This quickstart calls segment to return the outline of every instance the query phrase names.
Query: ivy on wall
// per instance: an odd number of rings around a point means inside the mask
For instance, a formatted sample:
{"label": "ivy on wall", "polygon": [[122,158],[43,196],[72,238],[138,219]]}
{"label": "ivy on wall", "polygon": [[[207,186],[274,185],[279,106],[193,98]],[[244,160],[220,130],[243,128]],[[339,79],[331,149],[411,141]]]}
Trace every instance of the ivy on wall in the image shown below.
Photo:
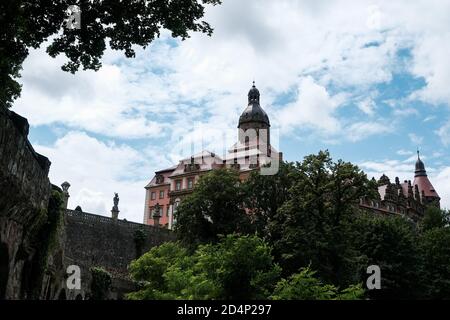
{"label": "ivy on wall", "polygon": [[141,228],[141,229],[136,230],[134,234],[134,239],[136,251],[136,258],[139,258],[143,253],[144,245],[147,239],[147,234],[145,230]]}
{"label": "ivy on wall", "polygon": [[91,267],[90,270],[92,276],[91,285],[91,296],[93,300],[105,300],[108,296],[108,292],[111,287],[112,282],[112,278],[111,274],[104,269],[100,267]]}

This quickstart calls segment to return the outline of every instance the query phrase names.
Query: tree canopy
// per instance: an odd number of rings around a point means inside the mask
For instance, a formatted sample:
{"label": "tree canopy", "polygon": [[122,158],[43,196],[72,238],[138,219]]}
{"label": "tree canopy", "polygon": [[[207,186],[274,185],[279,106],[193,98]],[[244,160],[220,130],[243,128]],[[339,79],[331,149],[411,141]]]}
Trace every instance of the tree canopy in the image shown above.
{"label": "tree canopy", "polygon": [[250,218],[246,213],[243,203],[243,195],[238,174],[235,170],[223,169],[214,170],[200,178],[192,194],[183,199],[177,209],[175,216],[176,222],[175,227],[175,231],[179,239],[186,244],[196,246],[197,244],[213,242],[217,241],[219,235],[225,235],[237,232],[243,234],[248,233],[251,228]]}
{"label": "tree canopy", "polygon": [[[62,67],[63,71],[75,72],[80,68],[98,70],[101,66],[101,59],[108,43],[109,47],[115,50],[123,50],[126,57],[135,57],[134,46],[146,47],[156,38],[160,36],[161,30],[165,29],[170,31],[173,37],[179,37],[184,40],[189,37],[190,32],[201,32],[211,36],[213,29],[209,24],[201,19],[204,15],[205,5],[214,5],[221,4],[221,0],[194,0],[190,1],[180,0],[127,1],[109,0],[90,1],[86,0],[73,1],[65,0],[1,0],[0,5],[0,24],[2,28],[0,32],[0,104],[9,108],[13,101],[20,96],[21,87],[17,80],[20,75],[22,64],[28,55],[30,48],[37,48],[46,41],[51,40],[46,52],[51,56],[55,57],[60,54],[64,54],[68,60]],[[67,9],[74,5],[78,6],[81,14],[80,28],[71,28],[66,22],[72,13]]]}
{"label": "tree canopy", "polygon": [[128,296],[132,299],[260,299],[267,298],[271,293],[280,273],[279,267],[274,263],[270,247],[262,240],[254,236],[248,236],[228,235],[215,244],[199,245],[194,254],[190,254],[180,243],[167,243],[153,249],[131,264],[130,270],[132,278],[143,283],[142,289]]}
{"label": "tree canopy", "polygon": [[306,299],[310,300],[329,299],[358,299],[362,297],[364,291],[360,285],[353,286],[341,291],[332,285],[325,284],[314,276],[314,272],[309,269],[304,270],[288,279],[280,279],[281,269],[274,261],[271,251],[271,247],[263,240],[256,236],[241,236],[233,234],[221,238],[217,244],[200,245],[192,255],[179,243],[167,243],[153,249],[131,264],[130,269],[132,278],[141,284],[140,290],[129,294],[128,299],[278,299]]}
{"label": "tree canopy", "polygon": [[[371,180],[356,165],[340,160],[334,161],[326,150],[295,163],[283,163],[277,176],[262,176],[255,172],[245,181],[240,181],[237,172],[232,170],[215,170],[202,176],[191,194],[182,200],[176,215],[176,232],[181,242],[176,244],[167,244],[170,250],[163,246],[143,256],[132,265],[131,271],[135,279],[144,282],[142,290],[132,294],[130,298],[243,299],[408,299],[414,298],[431,299],[450,299],[450,239],[449,212],[430,206],[421,221],[415,222],[405,216],[367,212],[358,207],[362,196],[377,198],[377,181]],[[380,266],[381,273],[381,290],[367,290],[363,286],[368,279],[367,268],[372,265]]]}

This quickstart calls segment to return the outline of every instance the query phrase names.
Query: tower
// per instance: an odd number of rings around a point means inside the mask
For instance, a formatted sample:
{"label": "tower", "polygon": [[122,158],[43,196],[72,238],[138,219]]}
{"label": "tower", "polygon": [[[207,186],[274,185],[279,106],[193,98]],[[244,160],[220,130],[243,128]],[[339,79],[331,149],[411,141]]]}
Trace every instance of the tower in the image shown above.
{"label": "tower", "polygon": [[254,80],[252,87],[248,93],[248,104],[240,116],[238,126],[238,139],[240,146],[245,147],[245,150],[249,150],[254,149],[258,150],[257,155],[256,164],[260,161],[260,156],[265,157],[271,157],[270,134],[270,123],[269,118],[265,111],[262,108],[260,104],[260,91],[256,88]]}
{"label": "tower", "polygon": [[425,166],[423,162],[420,158],[420,153],[418,149],[417,153],[418,157],[415,166],[415,175],[413,184],[414,188],[418,189],[419,193],[422,197],[422,203],[425,205],[429,205],[433,204],[440,208],[440,198],[435,189],[428,178],[426,171]]}
{"label": "tower", "polygon": [[[248,137],[247,141],[256,138],[256,142],[266,143],[270,146],[270,125],[269,118],[265,111],[262,108],[260,104],[260,95],[259,91],[256,87],[254,81],[252,87],[248,93],[248,105],[242,113],[239,119],[238,127],[239,131],[239,142],[245,144]],[[256,137],[252,134],[255,133]]]}

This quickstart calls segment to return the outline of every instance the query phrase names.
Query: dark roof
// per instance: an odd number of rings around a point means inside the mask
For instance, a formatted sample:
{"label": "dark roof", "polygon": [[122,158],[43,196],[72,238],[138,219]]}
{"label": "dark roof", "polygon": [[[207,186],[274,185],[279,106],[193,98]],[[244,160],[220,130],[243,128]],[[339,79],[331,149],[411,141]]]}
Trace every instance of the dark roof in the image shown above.
{"label": "dark roof", "polygon": [[170,171],[174,171],[177,167],[177,165],[176,165],[172,166],[172,167],[161,170],[156,171],[155,174],[166,172]]}
{"label": "dark roof", "polygon": [[426,169],[425,171],[425,166],[423,162],[420,158],[420,154],[417,150],[418,158],[415,165],[415,177],[422,176],[427,176]]}
{"label": "dark roof", "polygon": [[239,127],[242,123],[255,122],[260,122],[270,126],[269,118],[265,111],[264,111],[260,105],[260,94],[254,83],[248,94],[248,105],[241,115],[239,119]]}

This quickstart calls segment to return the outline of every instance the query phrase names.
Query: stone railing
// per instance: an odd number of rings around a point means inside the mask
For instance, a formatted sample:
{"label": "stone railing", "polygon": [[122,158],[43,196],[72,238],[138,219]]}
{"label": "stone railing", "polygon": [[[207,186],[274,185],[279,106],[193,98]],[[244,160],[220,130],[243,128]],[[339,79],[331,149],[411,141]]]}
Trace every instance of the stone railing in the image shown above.
{"label": "stone railing", "polygon": [[134,222],[123,220],[115,220],[109,217],[99,215],[85,212],[78,211],[74,210],[66,209],[66,213],[67,217],[75,219],[75,220],[88,223],[101,224],[117,225],[121,227],[132,229],[146,229],[150,232],[156,232],[171,233],[171,231],[166,229],[159,228],[154,226],[142,224]]}

